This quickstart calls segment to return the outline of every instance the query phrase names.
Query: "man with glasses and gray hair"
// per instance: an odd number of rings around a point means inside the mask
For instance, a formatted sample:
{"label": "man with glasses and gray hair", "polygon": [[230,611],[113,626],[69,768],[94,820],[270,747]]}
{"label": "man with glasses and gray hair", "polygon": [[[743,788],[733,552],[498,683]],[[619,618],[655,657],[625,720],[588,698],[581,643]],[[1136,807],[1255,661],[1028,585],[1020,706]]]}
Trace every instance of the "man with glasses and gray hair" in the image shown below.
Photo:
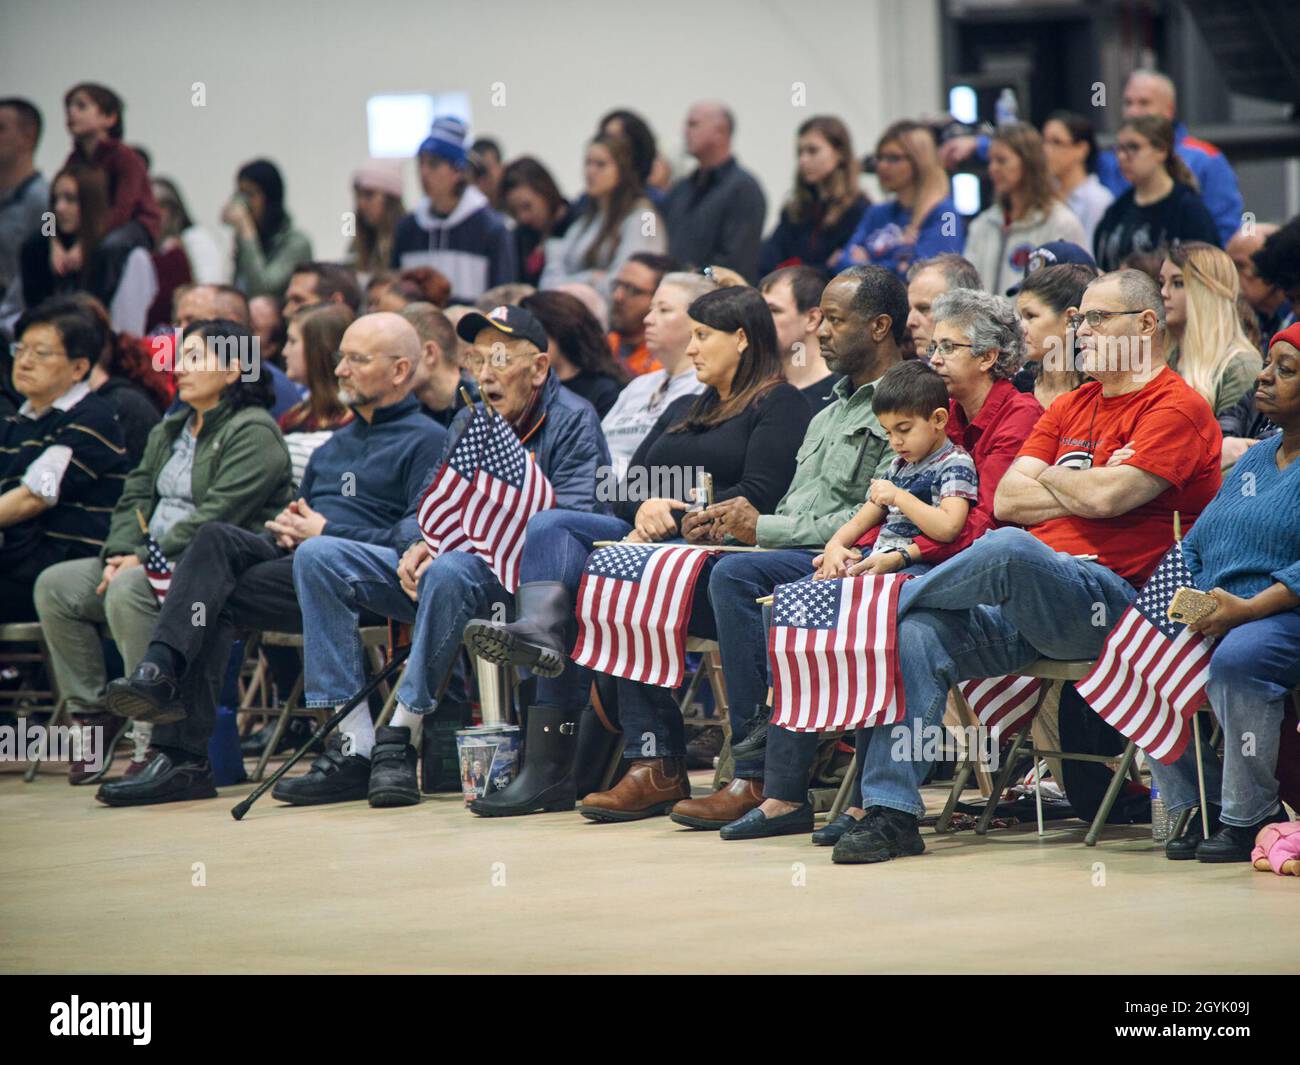
{"label": "man with glasses and gray hair", "polygon": [[[145,805],[211,795],[206,752],[215,721],[216,703],[236,628],[303,632],[303,614],[294,585],[294,557],[302,545],[324,537],[334,541],[390,546],[403,519],[418,502],[425,477],[442,453],[447,431],[426,416],[411,391],[414,369],[422,350],[414,327],[398,314],[382,312],[357,318],[342,336],[336,369],[342,399],[357,416],[311,454],[297,497],[257,535],[233,524],[213,523],[201,527],[175,569],[146,653],[130,677],[109,684],[106,707],[117,715],[155,723],[152,745],[167,755],[166,764],[157,770],[102,785],[96,798],[109,805]],[[194,621],[201,607],[202,625]]]}
{"label": "man with glasses and gray hair", "polygon": [[840,839],[832,859],[846,863],[873,863],[924,852],[918,821],[925,809],[918,789],[930,766],[925,758],[902,760],[890,756],[894,749],[910,749],[915,730],[938,726],[950,687],[959,680],[1018,673],[1039,657],[1063,660],[1095,659],[1107,635],[1172,544],[1176,511],[1188,527],[1220,487],[1220,434],[1209,405],[1166,365],[1163,305],[1155,281],[1138,271],[1123,270],[1098,276],[1086,289],[1073,325],[1080,349],[1080,368],[1093,380],[1057,399],[1043,415],[995,491],[996,518],[1025,527],[993,529],[956,557],[907,583],[900,597],[897,639],[906,703],[904,722],[891,729],[891,742],[868,746],[861,783],[864,818]]}

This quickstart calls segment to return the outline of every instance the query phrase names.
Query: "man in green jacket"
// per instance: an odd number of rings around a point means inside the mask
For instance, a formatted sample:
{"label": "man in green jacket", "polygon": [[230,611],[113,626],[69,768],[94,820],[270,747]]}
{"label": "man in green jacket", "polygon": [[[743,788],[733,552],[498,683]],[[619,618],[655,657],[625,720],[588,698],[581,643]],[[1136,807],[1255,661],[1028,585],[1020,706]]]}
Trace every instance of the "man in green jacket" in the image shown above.
{"label": "man in green jacket", "polygon": [[[185,406],[152,429],[140,464],[128,475],[111,519],[108,536],[98,557],[69,560],[46,569],[36,583],[34,595],[60,692],[76,722],[87,727],[103,726],[111,736],[120,722],[103,711],[107,678],[99,628],[106,623],[129,673],[144,653],[160,608],[145,572],[145,538],[139,522],[143,518],[169,564],[176,565],[199,528],[210,522],[231,522],[256,531],[286,505],[292,494],[290,461],[282,435],[267,409],[274,396],[271,382],[256,363],[224,368],[206,354],[213,364],[178,366],[178,393]],[[200,323],[187,332],[186,347],[202,351],[210,339],[252,351],[247,330],[232,321]],[[102,775],[104,764],[87,769],[84,759],[74,758],[70,781],[81,784]]]}
{"label": "man in green jacket", "polygon": [[[767,631],[757,599],[781,584],[810,576],[813,560],[837,529],[863,505],[873,479],[884,475],[895,455],[871,407],[876,385],[887,370],[901,361],[908,307],[905,284],[890,271],[877,266],[855,266],[839,274],[825,288],[820,303],[823,318],[818,335],[828,368],[845,376],[834,388],[835,400],[812,420],[797,456],[797,467],[790,487],[773,514],[761,514],[742,496],[685,518],[682,529],[688,541],[713,540],[769,548],[766,552],[726,554],[712,569],[708,592],[717,623],[735,746],[753,730],[765,728],[767,716]],[[762,803],[764,755],[761,749],[748,758],[737,757],[734,782],[706,799],[679,801],[670,812],[673,820],[692,827],[718,829]],[[620,809],[625,805],[616,788],[598,805]],[[627,802],[640,804],[628,784]]]}

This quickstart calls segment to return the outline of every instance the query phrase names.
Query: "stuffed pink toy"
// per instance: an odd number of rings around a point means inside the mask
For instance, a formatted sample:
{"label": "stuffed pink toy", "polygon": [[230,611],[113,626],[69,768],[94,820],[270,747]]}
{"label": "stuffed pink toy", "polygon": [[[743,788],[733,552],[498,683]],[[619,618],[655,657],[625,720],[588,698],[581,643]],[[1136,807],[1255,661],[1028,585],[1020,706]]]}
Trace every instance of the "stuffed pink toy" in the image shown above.
{"label": "stuffed pink toy", "polygon": [[1279,875],[1300,876],[1300,822],[1285,822],[1266,825],[1260,830],[1252,854],[1252,862],[1255,870],[1266,871],[1271,870]]}

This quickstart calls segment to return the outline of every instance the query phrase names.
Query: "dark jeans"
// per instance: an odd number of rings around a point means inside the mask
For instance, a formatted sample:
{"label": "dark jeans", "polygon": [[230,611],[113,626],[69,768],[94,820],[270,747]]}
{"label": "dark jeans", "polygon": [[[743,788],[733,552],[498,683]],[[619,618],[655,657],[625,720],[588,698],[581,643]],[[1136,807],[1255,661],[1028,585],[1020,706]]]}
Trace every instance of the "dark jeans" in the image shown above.
{"label": "dark jeans", "polygon": [[179,722],[156,726],[152,742],[157,747],[174,748],[205,758],[215,721],[216,709],[236,627],[277,631],[302,632],[302,618],[293,583],[292,554],[276,545],[268,535],[255,534],[226,523],[203,524],[176,567],[153,634],[153,641],[165,644],[185,658],[185,670],[180,680],[187,717]]}
{"label": "dark jeans", "polygon": [[[807,800],[810,771],[818,746],[827,734],[816,732],[796,732],[769,723],[763,779],[765,797],[793,803],[802,803]],[[860,780],[866,754],[874,729],[856,729],[852,735],[858,762],[854,767],[854,778],[845,808],[856,808],[861,806]]]}
{"label": "dark jeans", "polygon": [[[755,600],[771,593],[776,586],[810,576],[813,551],[795,549],[764,552],[723,554],[709,573],[708,590],[719,641],[727,691],[733,743],[741,742],[755,726],[763,726],[771,715],[767,704],[768,678],[768,632],[763,610]],[[735,776],[748,779],[764,779],[763,755],[754,758],[736,760]],[[806,769],[801,787],[806,793],[807,777]]]}

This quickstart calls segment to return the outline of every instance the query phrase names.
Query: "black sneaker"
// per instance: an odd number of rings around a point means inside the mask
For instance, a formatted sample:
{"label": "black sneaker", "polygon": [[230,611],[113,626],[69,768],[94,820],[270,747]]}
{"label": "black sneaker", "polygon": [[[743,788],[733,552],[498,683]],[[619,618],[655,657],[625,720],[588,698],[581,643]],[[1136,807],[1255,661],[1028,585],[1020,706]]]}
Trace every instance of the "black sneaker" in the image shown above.
{"label": "black sneaker", "polygon": [[326,751],[314,760],[308,773],[299,777],[282,779],[272,791],[272,798],[291,805],[312,805],[364,800],[368,795],[371,765],[370,759],[357,755],[345,755],[336,736],[328,745]]}
{"label": "black sneaker", "polygon": [[834,846],[832,861],[837,864],[862,864],[883,862],[898,857],[920,855],[926,848],[919,832],[919,819],[912,815],[885,807],[872,807],[858,824],[848,829]]}
{"label": "black sneaker", "polygon": [[1224,823],[1197,847],[1195,856],[1198,861],[1206,863],[1230,863],[1250,861],[1257,835],[1262,828],[1268,824],[1290,821],[1284,808],[1280,807],[1253,826],[1241,827]]}
{"label": "black sneaker", "polygon": [[376,741],[372,752],[368,791],[369,804],[373,807],[391,807],[415,805],[421,801],[417,773],[417,753],[410,741],[410,729],[405,727],[384,727],[376,730]]}

